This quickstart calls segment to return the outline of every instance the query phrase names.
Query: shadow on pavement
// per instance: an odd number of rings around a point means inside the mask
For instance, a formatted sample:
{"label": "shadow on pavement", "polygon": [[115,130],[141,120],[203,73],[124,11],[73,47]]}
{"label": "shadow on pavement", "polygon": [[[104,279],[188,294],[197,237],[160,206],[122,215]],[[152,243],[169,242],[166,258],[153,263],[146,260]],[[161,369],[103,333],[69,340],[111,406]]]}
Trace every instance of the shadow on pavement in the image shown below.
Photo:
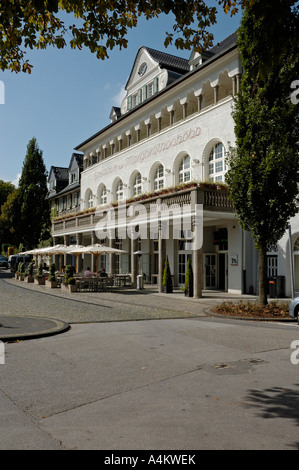
{"label": "shadow on pavement", "polygon": [[[298,426],[299,424],[299,384],[295,384],[296,389],[277,387],[268,388],[262,391],[260,390],[250,390],[247,399],[251,402],[250,407],[255,407],[259,410],[259,414],[263,419],[278,418],[289,419],[295,421]],[[299,450],[299,442],[293,442],[292,446]]]}

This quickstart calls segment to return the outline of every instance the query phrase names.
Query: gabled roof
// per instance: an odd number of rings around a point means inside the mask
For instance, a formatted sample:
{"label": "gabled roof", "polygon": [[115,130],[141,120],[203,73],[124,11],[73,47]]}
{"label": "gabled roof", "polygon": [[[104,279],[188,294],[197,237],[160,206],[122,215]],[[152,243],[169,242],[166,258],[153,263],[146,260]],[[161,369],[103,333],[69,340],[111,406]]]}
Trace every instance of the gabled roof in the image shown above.
{"label": "gabled roof", "polygon": [[234,32],[219,43],[219,42],[207,51],[210,53],[214,55],[218,54],[222,52],[227,49],[236,44],[237,40],[237,32]]}
{"label": "gabled roof", "polygon": [[83,154],[81,153],[75,153],[75,151],[72,155],[68,169],[68,172],[71,168],[71,166],[74,159],[75,159],[78,167],[81,168],[83,167]]}
{"label": "gabled roof", "polygon": [[142,49],[146,50],[153,60],[157,62],[161,68],[164,68],[168,70],[174,71],[182,75],[189,72],[189,64],[188,59],[181,58],[164,52],[153,49],[148,47],[143,46],[140,47],[135,59],[130,75],[126,84],[126,88],[127,87],[132,75],[139,53]]}
{"label": "gabled roof", "polygon": [[[200,71],[212,62],[218,59],[218,56],[224,55],[232,49],[237,47],[237,31],[229,36],[219,43],[218,43],[206,52],[205,55],[210,56],[204,63],[192,71],[190,71],[189,66],[189,60],[178,58],[180,57],[170,56],[187,63],[182,67],[186,67],[185,73],[181,77],[170,84],[169,86],[174,86],[181,81],[186,79],[192,74],[200,73]],[[115,125],[115,122],[112,122],[88,138],[80,144],[75,147],[75,150],[79,150],[84,145],[85,145],[92,140],[97,137],[110,128]],[[156,58],[159,54],[165,58],[170,54],[168,54],[151,49],[154,54],[157,53]],[[126,119],[127,115],[134,112],[138,107],[120,117],[119,120]],[[130,76],[127,83],[128,83],[131,77],[134,67],[133,67]],[[161,92],[164,93],[168,91],[168,87]],[[156,99],[157,94],[150,99]],[[134,66],[137,59],[137,55],[135,59]],[[150,50],[150,48],[145,48],[146,50]],[[143,106],[143,104],[139,106]]]}
{"label": "gabled roof", "polygon": [[166,53],[165,52],[146,47],[144,47],[154,60],[158,62],[160,66],[168,69],[171,70],[183,73],[185,73],[189,71],[189,67],[188,60],[183,58]]}
{"label": "gabled roof", "polygon": [[55,179],[60,180],[68,180],[68,168],[63,167],[51,166],[49,174],[49,178],[52,172],[54,173]]}
{"label": "gabled roof", "polygon": [[119,118],[121,115],[121,111],[120,107],[113,106],[110,113],[110,116],[109,116],[111,120],[115,120]]}

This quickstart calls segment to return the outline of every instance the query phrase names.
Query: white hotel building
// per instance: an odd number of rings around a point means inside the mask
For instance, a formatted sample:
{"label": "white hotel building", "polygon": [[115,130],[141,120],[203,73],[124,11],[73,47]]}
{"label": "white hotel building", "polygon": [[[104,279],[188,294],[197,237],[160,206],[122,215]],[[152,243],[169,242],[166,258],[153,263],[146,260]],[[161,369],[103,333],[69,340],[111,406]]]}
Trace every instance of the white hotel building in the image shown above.
{"label": "white hotel building", "polygon": [[[127,252],[119,255],[101,255],[100,265],[111,273],[131,273],[134,286],[138,272],[138,250],[143,253],[141,259],[143,276],[146,282],[156,282],[162,291],[162,274],[166,257],[169,262],[175,286],[184,284],[187,260],[191,258],[194,277],[194,297],[200,297],[203,289],[217,289],[234,293],[257,293],[257,258],[250,235],[241,229],[234,214],[225,187],[221,186],[226,171],[225,156],[228,149],[235,141],[232,113],[233,96],[238,92],[242,71],[235,33],[203,54],[191,53],[190,61],[145,47],[139,49],[126,86],[126,95],[120,108],[112,108],[108,125],[76,147],[75,151],[83,154],[83,167],[80,184],[80,210],[63,206],[53,221],[52,234],[56,243],[88,245],[96,242],[118,247]],[[194,233],[194,217],[190,218],[191,227],[182,226],[179,232],[170,212],[168,222],[169,235],[164,239],[159,223],[153,230],[143,221],[159,203],[168,208],[202,208],[202,246],[188,244],[188,237]],[[288,235],[269,254],[269,276],[289,274]],[[126,230],[118,223],[120,202],[123,211],[134,203],[141,206],[142,218],[128,212]],[[94,259],[85,254],[79,269],[94,264]],[[58,207],[59,191],[50,192],[49,200]],[[108,236],[105,240],[98,230],[104,221]],[[113,206],[113,216],[109,224],[106,209]],[[293,233],[299,232],[299,224],[293,224]],[[285,289],[289,295],[290,285],[286,281]],[[133,229],[133,236],[128,229],[131,221]]]}

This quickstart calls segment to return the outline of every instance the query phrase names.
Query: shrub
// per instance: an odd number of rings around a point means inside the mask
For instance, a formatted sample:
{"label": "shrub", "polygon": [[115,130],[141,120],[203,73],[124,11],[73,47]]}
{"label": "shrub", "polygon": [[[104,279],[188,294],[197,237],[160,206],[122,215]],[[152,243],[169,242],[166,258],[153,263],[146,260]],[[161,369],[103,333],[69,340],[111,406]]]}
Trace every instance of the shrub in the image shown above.
{"label": "shrub", "polygon": [[43,265],[41,262],[38,267],[37,273],[35,277],[37,278],[41,278],[44,277],[43,272]]}
{"label": "shrub", "polygon": [[164,285],[166,294],[167,293],[171,293],[173,290],[171,274],[168,261],[167,259],[165,262],[164,272],[163,275],[162,284]]}
{"label": "shrub", "polygon": [[18,272],[21,274],[25,273],[25,266],[23,262],[20,262],[18,265]]}
{"label": "shrub", "polygon": [[190,259],[187,260],[187,265],[185,281],[184,290],[186,296],[193,297],[193,274],[192,267]]}
{"label": "shrub", "polygon": [[28,266],[27,271],[28,276],[32,276],[33,274],[34,265],[33,261],[31,261]]}
{"label": "shrub", "polygon": [[56,267],[55,263],[51,263],[50,267],[49,268],[49,276],[48,280],[51,281],[55,281],[56,279],[55,272],[56,274]]}
{"label": "shrub", "polygon": [[64,277],[65,282],[68,283],[68,280],[73,277],[74,273],[74,270],[72,266],[71,265],[67,265],[65,268],[65,272]]}

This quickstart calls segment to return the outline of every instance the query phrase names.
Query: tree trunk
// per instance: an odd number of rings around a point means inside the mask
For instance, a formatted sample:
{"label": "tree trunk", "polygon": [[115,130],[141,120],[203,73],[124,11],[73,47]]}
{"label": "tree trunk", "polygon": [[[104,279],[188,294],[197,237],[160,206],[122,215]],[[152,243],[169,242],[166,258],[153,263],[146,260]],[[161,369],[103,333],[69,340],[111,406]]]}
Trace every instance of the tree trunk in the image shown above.
{"label": "tree trunk", "polygon": [[258,271],[259,277],[258,275],[259,283],[259,302],[262,306],[267,304],[267,260],[266,251],[262,249],[259,249],[258,254]]}

